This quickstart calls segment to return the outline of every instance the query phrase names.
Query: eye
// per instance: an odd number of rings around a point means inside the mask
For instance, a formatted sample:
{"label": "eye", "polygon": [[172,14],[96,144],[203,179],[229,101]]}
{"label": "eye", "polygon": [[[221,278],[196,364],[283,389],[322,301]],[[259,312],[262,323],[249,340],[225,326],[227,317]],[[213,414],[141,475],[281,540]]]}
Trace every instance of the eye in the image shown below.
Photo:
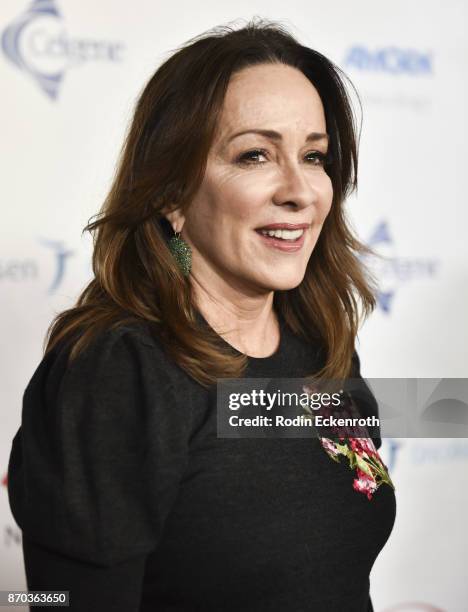
{"label": "eye", "polygon": [[254,161],[250,163],[252,161],[252,157],[262,155],[266,155],[267,152],[263,149],[255,149],[246,152],[240,155],[235,161],[241,165],[255,165],[263,162]]}
{"label": "eye", "polygon": [[[242,154],[236,159],[236,163],[243,165],[256,165],[261,164],[266,162],[256,161],[252,158],[260,156],[267,156],[267,151],[263,149],[253,149]],[[317,166],[328,166],[331,162],[331,154],[329,153],[325,154],[321,152],[317,151],[312,151],[307,154],[307,158],[312,161],[310,165]]]}
{"label": "eye", "polygon": [[324,154],[324,153],[317,151],[313,151],[308,154],[310,157],[310,155],[314,156],[313,161],[314,161],[318,162],[311,165],[322,166],[324,167],[327,166],[331,163],[331,153]]}

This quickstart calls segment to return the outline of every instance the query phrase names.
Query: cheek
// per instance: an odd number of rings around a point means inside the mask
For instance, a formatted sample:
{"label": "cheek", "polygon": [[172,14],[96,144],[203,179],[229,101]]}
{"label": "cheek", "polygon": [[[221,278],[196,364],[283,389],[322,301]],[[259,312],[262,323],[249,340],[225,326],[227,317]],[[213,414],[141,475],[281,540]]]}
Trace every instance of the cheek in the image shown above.
{"label": "cheek", "polygon": [[251,177],[244,177],[230,183],[230,189],[225,193],[226,211],[234,221],[245,222],[249,222],[257,213],[258,209],[261,209],[264,204],[265,198],[265,186],[259,181],[254,182]]}
{"label": "cheek", "polygon": [[246,227],[252,224],[252,210],[244,200],[236,198],[234,193],[226,193],[222,198],[220,194],[211,194],[198,206],[192,208],[191,214],[186,223],[191,229],[190,233],[193,241],[198,248],[203,249],[205,253],[215,251],[219,254],[236,247],[242,237]]}
{"label": "cheek", "polygon": [[246,222],[253,216],[256,208],[256,202],[261,203],[264,197],[264,189],[252,177],[244,176],[239,176],[233,173],[226,173],[222,175],[216,175],[214,180],[210,183],[209,198],[209,202],[210,214],[220,220],[229,220],[229,223]]}
{"label": "cheek", "polygon": [[328,175],[325,175],[321,189],[321,193],[319,202],[320,214],[323,220],[324,220],[330,211],[332,204],[334,191],[333,186],[331,179]]}

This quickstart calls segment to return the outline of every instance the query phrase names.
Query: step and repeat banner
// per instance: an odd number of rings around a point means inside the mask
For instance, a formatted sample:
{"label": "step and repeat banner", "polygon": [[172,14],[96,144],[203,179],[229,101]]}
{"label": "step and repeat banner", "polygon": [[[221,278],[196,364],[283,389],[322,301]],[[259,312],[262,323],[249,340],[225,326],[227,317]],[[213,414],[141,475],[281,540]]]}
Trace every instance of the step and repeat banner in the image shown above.
{"label": "step and repeat banner", "polygon": [[[26,589],[21,548],[21,533],[9,510],[6,482],[11,441],[20,424],[22,394],[41,358],[46,329],[55,313],[71,306],[91,277],[92,239],[81,230],[98,210],[111,183],[117,157],[139,92],[156,68],[179,45],[214,26],[229,23],[239,28],[255,15],[280,22],[303,43],[327,55],[345,72],[356,88],[362,107],[350,87],[357,117],[362,119],[359,159],[359,188],[347,203],[349,217],[359,237],[384,257],[367,261],[379,280],[378,308],[360,330],[358,348],[365,378],[468,378],[468,264],[466,170],[468,163],[467,113],[468,101],[468,5],[462,1],[396,1],[389,3],[302,0],[286,4],[277,0],[224,3],[209,1],[203,3],[105,0],[98,3],[87,0],[3,0],[0,7],[2,106],[1,167],[2,236],[0,251],[2,412],[0,434],[0,590]],[[397,514],[394,531],[371,571],[371,592],[376,612],[460,612],[468,610],[465,515],[468,504],[468,440],[464,438],[384,438],[381,453],[396,486]]]}

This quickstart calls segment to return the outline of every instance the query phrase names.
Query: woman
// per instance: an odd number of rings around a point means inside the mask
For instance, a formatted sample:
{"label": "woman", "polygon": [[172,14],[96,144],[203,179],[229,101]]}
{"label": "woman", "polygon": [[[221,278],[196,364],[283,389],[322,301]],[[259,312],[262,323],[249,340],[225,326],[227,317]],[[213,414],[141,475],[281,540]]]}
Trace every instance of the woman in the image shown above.
{"label": "woman", "polygon": [[[13,441],[8,480],[11,509],[21,529],[29,590],[69,590],[71,610],[246,611],[369,611],[369,571],[392,530],[396,503],[392,486],[380,486],[366,472],[357,473],[336,459],[337,447],[332,441],[272,436],[232,439],[216,435],[216,383],[219,378],[360,377],[359,359],[354,347],[359,322],[358,301],[369,314],[376,302],[358,255],[367,250],[349,231],[343,209],[344,198],[357,185],[357,144],[352,111],[339,69],[321,54],[301,45],[278,24],[252,21],[243,29],[219,28],[182,46],[156,71],[139,98],[115,179],[99,219],[85,228],[97,232],[93,256],[94,277],[74,307],[58,315],[50,327],[46,351],[25,392],[21,426]],[[361,443],[380,460],[370,437]]]}

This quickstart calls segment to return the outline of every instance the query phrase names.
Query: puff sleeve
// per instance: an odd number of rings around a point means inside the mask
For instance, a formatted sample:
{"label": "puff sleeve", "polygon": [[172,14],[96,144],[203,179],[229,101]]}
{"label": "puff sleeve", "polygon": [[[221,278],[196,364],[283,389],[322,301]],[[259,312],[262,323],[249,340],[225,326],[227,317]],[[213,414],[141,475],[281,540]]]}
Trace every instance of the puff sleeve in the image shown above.
{"label": "puff sleeve", "polygon": [[70,591],[71,610],[138,610],[145,556],[156,548],[166,519],[175,500],[181,478],[187,464],[191,421],[190,407],[176,399],[162,351],[141,338],[140,331],[121,327],[103,332],[73,361],[67,364],[67,349],[63,345],[45,355],[24,392],[21,425],[13,441],[8,468],[8,494],[12,513],[23,533],[23,549],[29,590],[61,589]]}

